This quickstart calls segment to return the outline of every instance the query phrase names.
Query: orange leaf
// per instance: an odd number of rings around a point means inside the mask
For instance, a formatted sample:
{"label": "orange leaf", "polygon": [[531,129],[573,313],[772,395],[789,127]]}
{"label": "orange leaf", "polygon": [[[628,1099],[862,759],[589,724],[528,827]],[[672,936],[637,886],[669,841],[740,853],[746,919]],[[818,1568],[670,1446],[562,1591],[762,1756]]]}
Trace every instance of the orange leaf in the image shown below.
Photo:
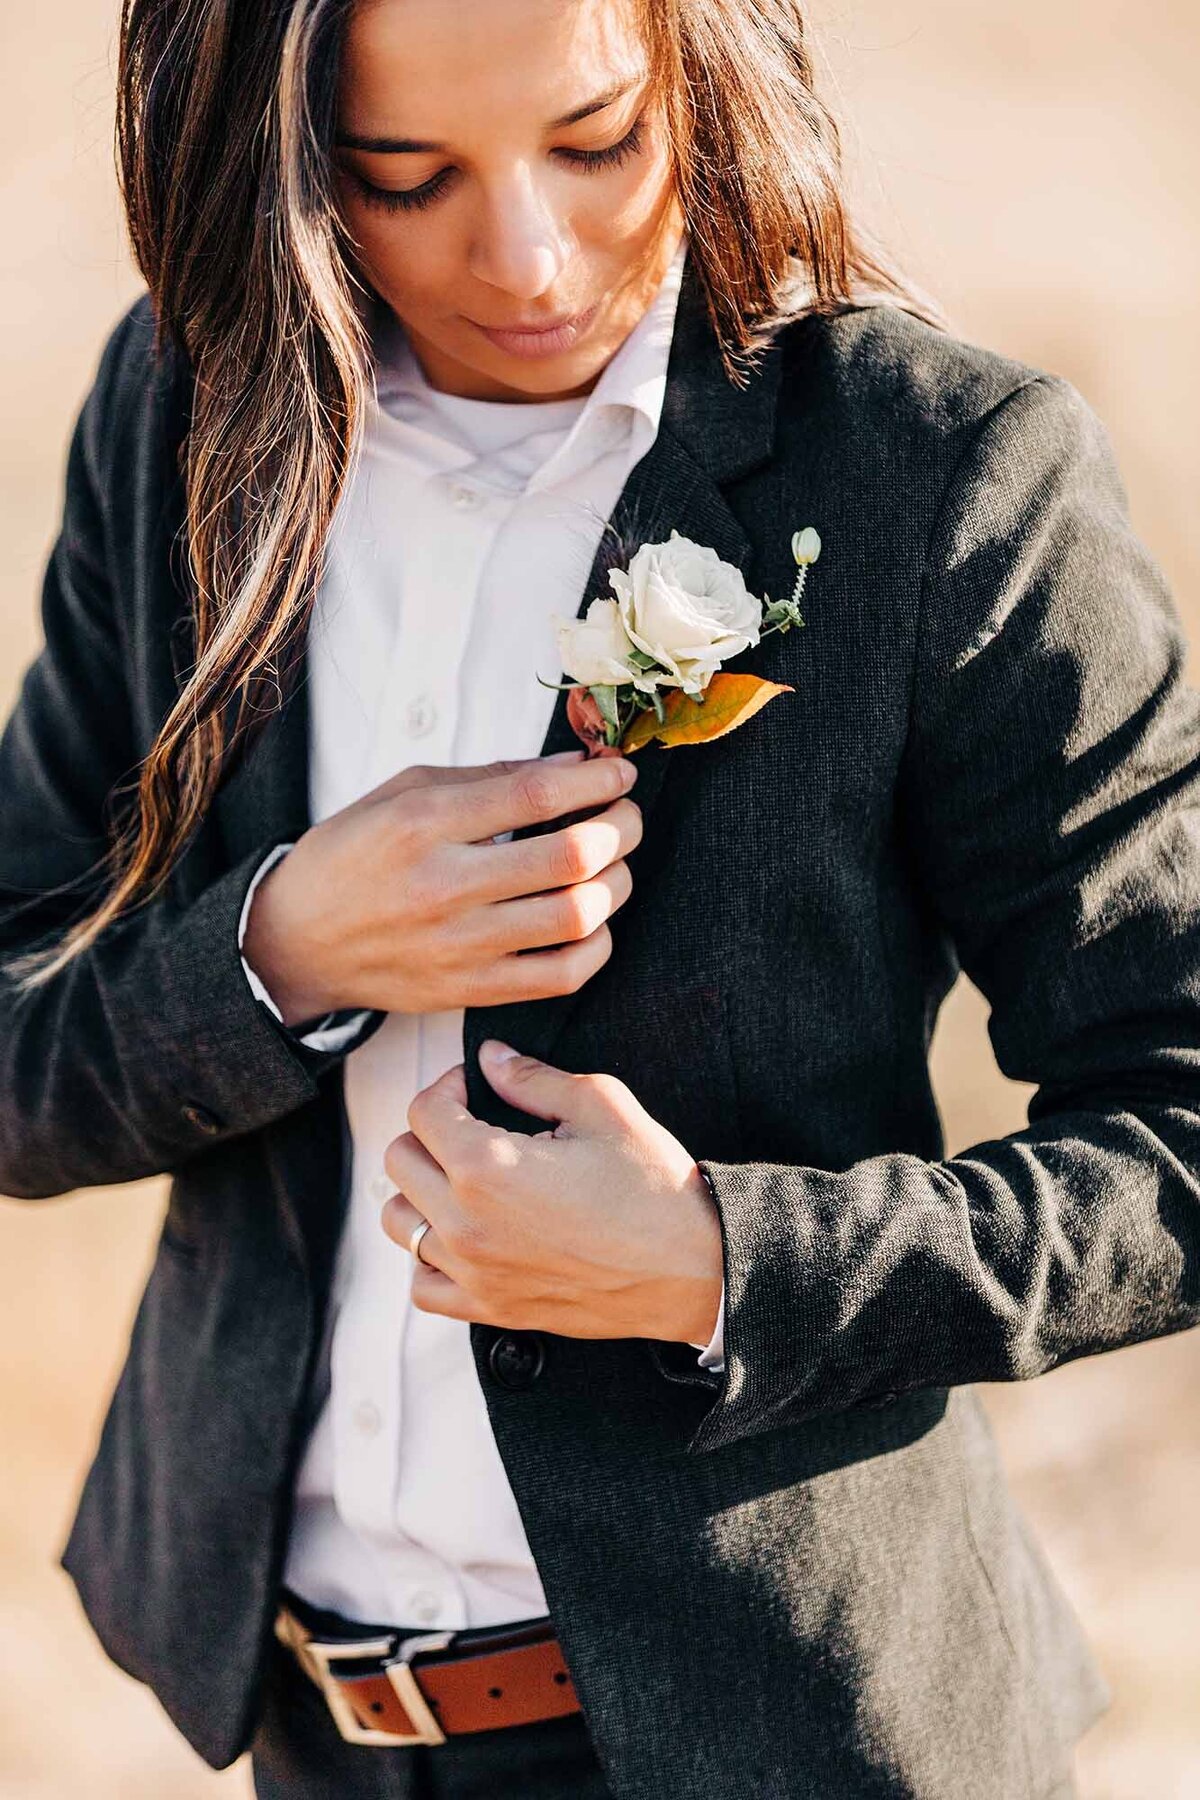
{"label": "orange leaf", "polygon": [[624,734],[621,747],[626,754],[657,738],[665,746],[707,741],[739,727],[779,693],[796,691],[789,684],[779,684],[749,674],[716,673],[711,677],[701,701],[677,688],[661,690],[665,717],[660,725],[653,707],[638,713]]}

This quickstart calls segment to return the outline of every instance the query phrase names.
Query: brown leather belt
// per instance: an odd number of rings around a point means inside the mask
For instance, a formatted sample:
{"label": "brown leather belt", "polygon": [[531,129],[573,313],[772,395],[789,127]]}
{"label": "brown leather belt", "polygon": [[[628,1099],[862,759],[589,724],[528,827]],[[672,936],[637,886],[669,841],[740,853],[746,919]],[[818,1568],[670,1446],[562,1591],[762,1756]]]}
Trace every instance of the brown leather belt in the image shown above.
{"label": "brown leather belt", "polygon": [[549,1617],[505,1627],[421,1634],[386,1631],[370,1636],[336,1637],[311,1630],[286,1601],[280,1605],[274,1632],[324,1695],[339,1731],[348,1742],[392,1746],[442,1743],[447,1736],[555,1718],[582,1710]]}

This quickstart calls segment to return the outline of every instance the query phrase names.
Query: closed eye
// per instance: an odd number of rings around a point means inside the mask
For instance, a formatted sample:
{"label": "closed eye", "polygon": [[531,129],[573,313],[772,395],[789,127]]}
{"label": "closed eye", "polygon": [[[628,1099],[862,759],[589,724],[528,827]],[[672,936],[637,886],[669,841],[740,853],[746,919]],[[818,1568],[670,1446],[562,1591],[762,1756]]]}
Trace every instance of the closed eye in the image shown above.
{"label": "closed eye", "polygon": [[[365,203],[390,212],[425,208],[437,199],[453,179],[453,171],[445,170],[413,190],[398,190],[381,188],[353,170],[349,170],[353,181]],[[620,141],[600,150],[581,150],[561,148],[551,153],[589,171],[621,165],[641,149],[644,129],[643,114]]]}

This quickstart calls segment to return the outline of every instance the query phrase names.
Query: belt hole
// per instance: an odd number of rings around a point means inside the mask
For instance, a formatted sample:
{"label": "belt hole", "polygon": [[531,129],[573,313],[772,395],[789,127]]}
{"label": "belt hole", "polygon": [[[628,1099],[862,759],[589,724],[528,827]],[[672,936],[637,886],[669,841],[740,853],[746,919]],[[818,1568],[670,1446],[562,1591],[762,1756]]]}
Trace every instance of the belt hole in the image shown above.
{"label": "belt hole", "polygon": [[554,1682],[560,1685],[565,1684],[569,1678],[565,1671],[556,1671],[553,1676]]}
{"label": "belt hole", "polygon": [[488,1690],[490,1697],[497,1698],[502,1697],[502,1689],[498,1687],[492,1687]]}
{"label": "belt hole", "polygon": [[380,1702],[372,1702],[369,1709],[375,1714],[381,1714],[384,1710],[383,1704]]}

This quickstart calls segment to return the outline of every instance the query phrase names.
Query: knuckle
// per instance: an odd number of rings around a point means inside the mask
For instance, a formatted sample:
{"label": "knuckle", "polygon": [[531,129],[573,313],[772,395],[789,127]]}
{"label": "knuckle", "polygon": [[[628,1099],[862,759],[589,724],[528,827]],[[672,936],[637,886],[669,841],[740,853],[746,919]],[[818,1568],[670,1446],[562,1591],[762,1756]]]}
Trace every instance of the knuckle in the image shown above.
{"label": "knuckle", "polygon": [[429,765],[418,763],[409,765],[391,775],[381,786],[381,790],[393,804],[394,811],[408,803],[414,796],[414,791],[428,782],[431,771]]}
{"label": "knuckle", "polygon": [[489,1160],[476,1146],[466,1146],[458,1151],[453,1166],[453,1183],[456,1190],[467,1199],[473,1201],[484,1199],[492,1189],[492,1172]]}
{"label": "knuckle", "polygon": [[516,798],[519,805],[539,818],[554,815],[559,809],[560,784],[541,770],[534,769],[521,772],[515,779]]}
{"label": "knuckle", "polygon": [[423,944],[422,957],[425,974],[440,983],[456,978],[463,965],[467,950],[463,933],[456,918],[449,918],[442,922],[440,930],[429,935]]}
{"label": "knuckle", "polygon": [[598,759],[603,762],[606,775],[606,789],[614,798],[625,794],[625,785],[623,768],[617,766],[617,759]]}
{"label": "knuckle", "polygon": [[419,1268],[414,1270],[411,1289],[412,1305],[424,1313],[435,1310],[430,1304],[434,1290],[428,1276]]}
{"label": "knuckle", "polygon": [[[565,954],[569,986],[566,991],[576,993],[607,958],[612,946],[611,934],[607,923],[602,923],[593,934],[570,948]],[[604,952],[597,958],[596,949],[600,949]]]}
{"label": "knuckle", "polygon": [[392,822],[400,840],[424,839],[434,829],[435,801],[434,788],[422,787],[410,787],[396,797],[392,806]]}
{"label": "knuckle", "polygon": [[576,887],[566,891],[557,903],[556,912],[556,928],[563,939],[578,939],[589,935],[599,921],[596,917],[596,899],[587,889]]}
{"label": "knuckle", "polygon": [[590,872],[587,837],[575,826],[566,828],[558,834],[551,852],[551,873],[564,884],[580,880]]}
{"label": "knuckle", "polygon": [[494,965],[484,965],[472,962],[463,967],[458,975],[459,1003],[465,1008],[492,1004],[495,996],[494,981]]}
{"label": "knuckle", "polygon": [[403,1151],[405,1147],[405,1138],[408,1134],[404,1135],[390,1142],[384,1152],[383,1163],[385,1172],[390,1180],[400,1189],[403,1185]]}
{"label": "knuckle", "polygon": [[[546,998],[558,992],[555,982],[555,959],[562,953],[551,947],[530,955],[510,953],[490,971],[492,981],[489,991],[494,993],[498,1003]],[[493,1003],[485,999],[484,1004]]]}
{"label": "knuckle", "polygon": [[622,804],[628,809],[625,828],[631,837],[630,848],[636,846],[642,839],[644,828],[642,811],[639,805],[633,800],[626,798]]}
{"label": "knuckle", "polygon": [[413,861],[405,868],[404,889],[408,904],[413,910],[427,917],[440,919],[450,913],[455,893],[455,880],[451,870],[444,859],[436,855],[428,855]]}
{"label": "knuckle", "polygon": [[595,1093],[610,1104],[619,1103],[628,1092],[626,1085],[620,1078],[607,1071],[596,1071],[590,1073],[587,1078],[590,1082]]}
{"label": "knuckle", "polygon": [[471,1262],[478,1254],[482,1241],[482,1231],[478,1223],[462,1214],[443,1223],[439,1230],[439,1238],[447,1251],[457,1262]]}

